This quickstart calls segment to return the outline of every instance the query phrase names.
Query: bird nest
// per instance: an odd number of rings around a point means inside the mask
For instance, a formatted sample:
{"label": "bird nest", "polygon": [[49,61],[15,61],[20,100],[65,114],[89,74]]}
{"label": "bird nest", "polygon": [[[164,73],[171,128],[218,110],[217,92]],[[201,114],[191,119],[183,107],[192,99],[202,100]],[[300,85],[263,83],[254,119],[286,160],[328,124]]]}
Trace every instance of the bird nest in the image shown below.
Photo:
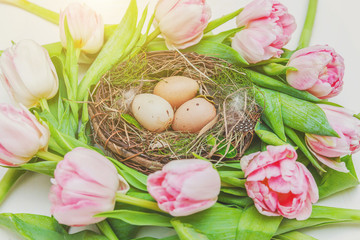
{"label": "bird nest", "polygon": [[[147,174],[160,169],[171,160],[197,157],[201,156],[216,162],[239,159],[250,144],[253,136],[254,127],[261,114],[261,108],[255,103],[254,89],[248,77],[241,69],[232,66],[223,60],[192,53],[183,54],[178,52],[166,51],[141,54],[119,65],[104,75],[91,94],[91,102],[88,106],[92,124],[95,142],[110,152],[117,159],[130,167]],[[177,132],[170,129],[159,133],[149,131],[138,125],[131,112],[129,107],[135,95],[142,93],[152,93],[157,82],[166,77],[179,75],[188,77],[198,81],[200,88],[198,97],[202,97],[215,104],[217,112],[216,120],[208,124],[199,133],[189,133]]]}

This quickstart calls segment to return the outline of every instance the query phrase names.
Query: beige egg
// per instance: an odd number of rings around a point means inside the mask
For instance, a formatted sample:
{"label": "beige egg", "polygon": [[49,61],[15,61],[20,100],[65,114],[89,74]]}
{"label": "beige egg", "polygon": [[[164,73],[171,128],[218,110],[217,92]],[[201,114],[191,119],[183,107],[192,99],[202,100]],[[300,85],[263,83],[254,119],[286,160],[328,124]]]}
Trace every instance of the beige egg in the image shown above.
{"label": "beige egg", "polygon": [[134,99],[131,106],[132,112],[137,121],[145,128],[150,131],[161,132],[167,129],[171,124],[173,120],[174,116],[174,112],[170,104],[164,99],[156,95],[152,94],[138,94]]}
{"label": "beige egg", "polygon": [[179,108],[175,113],[174,120],[172,126],[173,130],[183,132],[187,132],[194,133],[199,132],[202,128],[216,117],[216,109],[214,105],[203,98],[195,98],[186,102],[182,105]]}
{"label": "beige egg", "polygon": [[154,89],[154,94],[159,96],[165,99],[171,104],[173,108],[177,108],[187,101],[193,98],[197,95],[199,88],[198,82],[188,77],[180,76],[173,76],[164,79],[157,84]]}

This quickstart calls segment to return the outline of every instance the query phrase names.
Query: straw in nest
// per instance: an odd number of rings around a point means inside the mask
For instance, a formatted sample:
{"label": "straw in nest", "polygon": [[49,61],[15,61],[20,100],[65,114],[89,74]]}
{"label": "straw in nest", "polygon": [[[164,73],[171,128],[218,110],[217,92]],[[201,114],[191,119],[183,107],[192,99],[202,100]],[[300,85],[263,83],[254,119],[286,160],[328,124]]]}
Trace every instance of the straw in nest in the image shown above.
{"label": "straw in nest", "polygon": [[[160,169],[168,162],[175,159],[192,158],[194,154],[219,162],[227,157],[238,158],[242,155],[252,140],[254,126],[260,115],[261,110],[255,102],[254,97],[254,90],[250,80],[240,69],[234,68],[225,61],[192,53],[184,54],[176,52],[167,51],[142,54],[122,64],[105,74],[92,93],[92,100],[89,109],[94,130],[94,138],[96,143],[108,150],[119,160],[131,167],[147,174]],[[181,133],[170,130],[160,133],[156,133],[138,128],[127,119],[132,116],[129,107],[134,96],[140,93],[151,93],[156,83],[163,78],[176,75],[181,75],[197,80],[200,86],[199,94],[213,102],[217,108],[217,122],[209,129],[204,129],[197,134]]]}

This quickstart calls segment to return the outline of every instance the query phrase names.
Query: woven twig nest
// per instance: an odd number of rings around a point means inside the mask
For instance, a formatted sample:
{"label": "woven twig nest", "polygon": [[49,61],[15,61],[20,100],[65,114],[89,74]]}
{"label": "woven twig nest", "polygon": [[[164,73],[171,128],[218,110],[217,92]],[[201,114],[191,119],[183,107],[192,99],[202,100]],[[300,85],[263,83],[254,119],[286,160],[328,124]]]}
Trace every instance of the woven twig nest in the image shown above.
{"label": "woven twig nest", "polygon": [[[162,168],[163,165],[174,159],[193,158],[193,153],[218,162],[229,159],[239,159],[251,142],[255,125],[262,111],[254,101],[254,90],[250,80],[239,68],[234,68],[228,63],[222,60],[193,53],[184,54],[169,51],[141,54],[118,66],[104,75],[93,91],[89,111],[94,132],[94,139],[96,143],[112,153],[115,158],[127,165],[144,173],[148,174]],[[203,97],[215,104],[217,111],[216,121],[204,128],[198,133],[184,133],[176,132],[170,129],[164,132],[158,133],[139,128],[127,119],[132,116],[129,107],[134,96],[141,93],[152,93],[153,89],[157,82],[163,78],[176,75],[185,76],[195,80],[200,84],[199,97]]]}

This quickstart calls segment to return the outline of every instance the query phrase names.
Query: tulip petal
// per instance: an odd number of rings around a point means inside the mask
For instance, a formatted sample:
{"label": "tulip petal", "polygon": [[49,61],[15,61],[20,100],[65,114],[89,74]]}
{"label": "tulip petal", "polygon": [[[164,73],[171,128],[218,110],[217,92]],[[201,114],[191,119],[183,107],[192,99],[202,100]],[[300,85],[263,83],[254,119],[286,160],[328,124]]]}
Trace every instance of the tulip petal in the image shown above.
{"label": "tulip petal", "polygon": [[346,173],[350,171],[347,168],[345,163],[343,162],[338,162],[325,157],[320,155],[315,152],[308,146],[309,149],[312,154],[322,163],[330,168],[331,168],[337,171]]}
{"label": "tulip petal", "polygon": [[236,19],[236,23],[238,27],[245,26],[250,22],[255,20],[258,19],[270,16],[272,9],[273,4],[272,2],[274,1],[264,0],[254,0],[244,7],[243,11],[238,15]]}
{"label": "tulip petal", "polygon": [[96,218],[92,216],[102,212],[114,210],[116,191],[124,193],[129,189],[129,186],[123,178],[117,174],[116,169],[112,163],[96,151],[79,147],[66,154],[61,162],[59,162],[54,174],[55,179],[52,179],[53,187],[52,185],[49,197],[52,204],[51,212],[60,223],[72,226],[81,226],[96,223],[103,220],[105,218]]}
{"label": "tulip petal", "polygon": [[211,163],[203,160],[195,159],[189,159],[185,160],[174,160],[165,165],[162,170],[148,175],[147,186],[148,191],[157,202],[160,209],[167,212],[173,216],[186,216],[201,211],[210,207],[217,202],[217,197],[220,192],[221,183],[219,174],[213,167]]}

